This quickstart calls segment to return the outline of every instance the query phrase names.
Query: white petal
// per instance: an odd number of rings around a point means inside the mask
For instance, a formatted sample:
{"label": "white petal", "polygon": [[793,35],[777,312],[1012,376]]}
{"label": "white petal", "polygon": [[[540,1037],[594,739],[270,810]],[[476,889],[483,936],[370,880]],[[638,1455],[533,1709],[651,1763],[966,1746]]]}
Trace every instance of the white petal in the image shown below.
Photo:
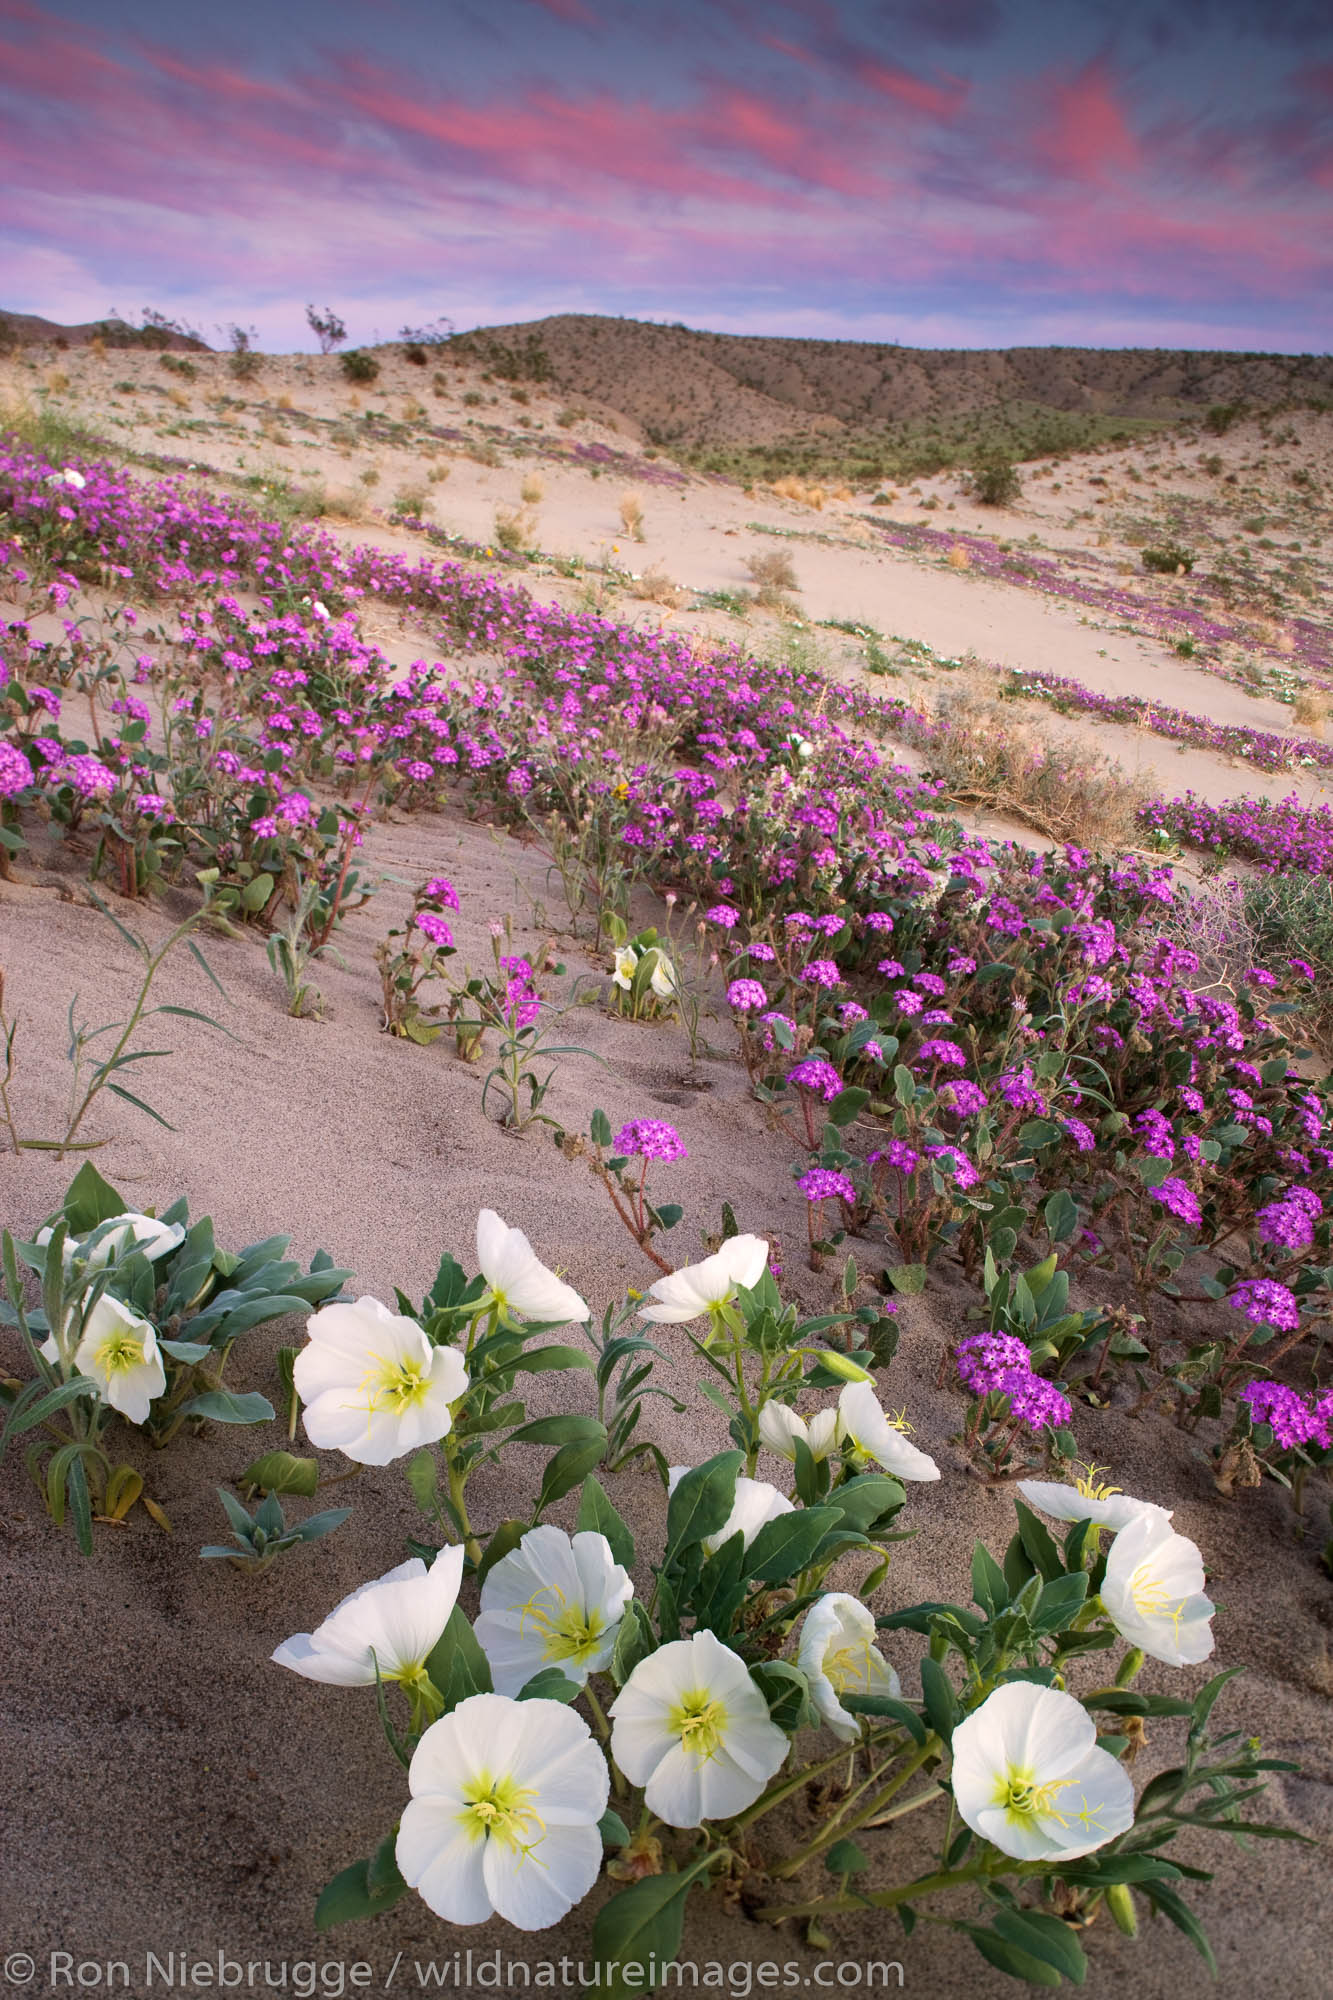
{"label": "white petal", "polygon": [[516,1928],[525,1931],[545,1930],[556,1924],[589,1892],[598,1877],[602,1860],[602,1841],[596,1826],[551,1826],[531,1848],[521,1849],[493,1840],[486,1841],[483,1866],[486,1888],[497,1912]]}
{"label": "white petal", "polygon": [[403,1811],[394,1854],[404,1879],[439,1917],[460,1926],[481,1923],[492,1913],[493,1905],[484,1876],[484,1858],[488,1842],[459,1827],[456,1806],[429,1798],[413,1797]]}

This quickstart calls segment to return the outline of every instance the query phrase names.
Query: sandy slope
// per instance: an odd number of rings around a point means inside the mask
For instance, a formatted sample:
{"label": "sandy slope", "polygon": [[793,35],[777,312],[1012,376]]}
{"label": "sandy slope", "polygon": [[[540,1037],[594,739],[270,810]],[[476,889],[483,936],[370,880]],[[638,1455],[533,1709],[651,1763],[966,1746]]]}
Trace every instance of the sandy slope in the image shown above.
{"label": "sandy slope", "polygon": [[[529,1963],[588,1944],[581,1914],[552,1938],[525,1940],[491,1925],[461,1941],[412,1900],[360,1931],[316,1938],[310,1912],[323,1881],[382,1837],[403,1797],[367,1697],[309,1686],[266,1664],[277,1641],[317,1622],[343,1593],[398,1561],[421,1520],[395,1474],[367,1473],[337,1493],[357,1508],[347,1529],[258,1583],[193,1559],[222,1526],[213,1490],[273,1439],[220,1431],[142,1466],[176,1528],[169,1541],[143,1519],[103,1531],[91,1565],[50,1527],[17,1459],[0,1479],[3,1622],[14,1662],[0,1701],[10,1834],[1,1891],[5,1948],[130,1961],[140,1993],[145,1950],[368,1961],[379,1993],[401,1946],[400,1992],[413,1961],[500,1948]],[[289,1229],[303,1258],[322,1244],[355,1270],[358,1291],[422,1293],[445,1246],[467,1261],[477,1207],[493,1204],[601,1307],[650,1275],[591,1176],[538,1134],[505,1136],[481,1110],[481,1078],[440,1044],[424,1051],[380,1034],[373,946],[406,905],[404,883],[447,871],[464,898],[459,940],[476,964],[489,956],[488,921],[510,914],[530,945],[558,918],[539,855],[485,829],[443,816],[377,826],[367,856],[392,882],[346,925],[340,964],[321,968],[325,1019],[290,1021],[258,945],[219,937],[206,949],[229,994],[230,1041],[182,1022],[147,1094],[177,1128],[167,1133],[121,1106],[98,1115],[99,1164],[136,1204],[162,1206],[184,1191],[230,1245]],[[868,617],[882,630],[1111,686],[1142,685],[1181,705],[1282,727],[1290,712],[1192,668],[1160,644],[1083,625],[1073,609],[855,539],[869,496],[822,513],[704,483],[649,485],[660,462],[638,460],[648,540],[627,545],[616,512],[629,475],[545,466],[539,546],[590,561],[619,541],[625,569],[655,561],[695,590],[742,588],[745,553],[778,545],[746,528],[750,520],[837,536],[792,544],[806,617]],[[1080,1445],[1129,1489],[1176,1505],[1178,1525],[1203,1545],[1220,1605],[1217,1664],[1251,1667],[1226,1715],[1303,1768],[1273,1787],[1273,1815],[1323,1841],[1333,1829],[1329,1803],[1330,1588],[1274,1486],[1224,1504],[1188,1439],[1161,1421],[1113,1411],[1079,1416]],[[746,1092],[725,1022],[707,1028],[721,1052],[692,1069],[683,1030],[621,1023],[595,1004],[574,1013],[568,1038],[603,1058],[562,1061],[549,1108],[573,1131],[592,1111],[670,1118],[690,1148],[668,1191],[687,1208],[674,1254],[684,1260],[730,1199],[742,1224],[781,1236],[787,1285],[813,1307],[827,1302],[831,1281],[804,1268],[804,1205],[791,1183],[797,1148]],[[259,401],[210,417],[202,393],[227,387],[220,362],[185,387],[191,420],[218,426],[171,438],[146,385],[116,398],[115,381],[169,382],[152,357],[66,357],[63,401],[121,422],[125,442],[236,470],[352,484],[360,470],[377,469],[376,499],[430,469],[421,444],[343,446],[320,430],[281,446],[277,395],[333,417],[350,401],[332,366],[268,362]],[[65,1090],[63,1011],[76,988],[94,1018],[110,1017],[131,989],[131,964],[67,858],[42,857],[0,893],[0,948],[9,1007],[21,1017],[16,1105],[26,1132],[54,1130]],[[945,1276],[903,1310],[904,1344],[887,1384],[946,1473],[909,1508],[921,1535],[897,1556],[884,1603],[965,1594],[973,1536],[1000,1550],[1012,1519],[1007,1496],[971,1478],[952,1439],[962,1407],[935,1372],[972,1299]],[[1219,2000],[1248,2000],[1260,1980],[1286,2000],[1316,2000],[1328,1990],[1325,1849],[1268,1845],[1216,1857],[1219,1883],[1197,1897],[1220,1957]],[[697,1962],[794,1962],[803,1981],[817,1960],[901,1959],[906,1990],[950,1997],[1015,1991],[951,1934],[924,1928],[907,1944],[895,1922],[837,1922],[830,1953],[707,1904],[691,1936]],[[1143,2000],[1171,2000],[1202,1972],[1188,1943],[1160,1927],[1134,1945],[1098,1925],[1087,1992],[1102,2000],[1132,1980]],[[430,504],[440,524],[481,539],[534,463],[508,409],[510,444],[497,468],[454,454]],[[52,1209],[69,1169],[32,1154],[0,1157],[0,1217],[28,1231]],[[1116,732],[1115,755],[1138,743],[1163,781],[1236,792],[1255,774],[1134,732]],[[649,1420],[673,1458],[697,1459],[723,1444],[717,1415],[695,1395],[685,1417]],[[1069,535],[1070,490],[1097,473],[1064,467],[1056,500],[1028,503],[1007,532]],[[291,1325],[250,1336],[236,1352],[237,1385],[274,1390],[271,1356]],[[678,613],[682,624],[775,644],[778,626],[716,612]],[[184,959],[171,968],[162,997],[211,1010],[217,998]],[[655,1516],[644,1480],[627,1474],[615,1492],[647,1546]],[[483,1520],[511,1506],[510,1472],[478,1481]],[[686,1396],[695,1377],[683,1342],[665,1329],[672,1385]],[[462,377],[431,415],[460,428],[474,409]],[[536,592],[575,599],[589,581],[524,569]],[[394,362],[374,406],[420,391],[419,375]],[[420,540],[370,519],[338,530],[411,548]],[[661,617],[614,582],[603,600],[615,616]],[[397,657],[415,657],[422,641],[381,616],[381,636]],[[572,435],[632,453],[634,439],[585,422]],[[568,978],[599,974],[577,941],[561,940]],[[918,1868],[913,1833],[899,1832],[884,1867]],[[855,672],[855,645],[821,632],[830,663]],[[1140,1770],[1170,1758],[1174,1740],[1156,1727]],[[1152,1669],[1149,1686],[1193,1685],[1204,1676]],[[172,912],[122,912],[160,936]],[[517,406],[565,443],[548,405]],[[943,481],[961,526],[978,520]],[[891,1647],[911,1685],[913,1646]]]}

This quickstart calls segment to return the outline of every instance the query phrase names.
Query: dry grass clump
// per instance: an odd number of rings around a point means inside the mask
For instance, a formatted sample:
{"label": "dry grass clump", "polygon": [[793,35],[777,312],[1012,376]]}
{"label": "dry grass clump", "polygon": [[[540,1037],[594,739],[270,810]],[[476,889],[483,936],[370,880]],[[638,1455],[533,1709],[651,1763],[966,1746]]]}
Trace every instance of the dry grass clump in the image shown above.
{"label": "dry grass clump", "polygon": [[67,373],[62,369],[54,367],[48,370],[45,376],[45,384],[48,391],[53,394],[65,394],[70,388],[70,379]]}
{"label": "dry grass clump", "polygon": [[754,552],[746,558],[745,567],[756,587],[755,600],[760,607],[786,614],[793,610],[789,594],[801,590],[790,556],[785,550],[776,549]]}
{"label": "dry grass clump", "polygon": [[1297,697],[1292,706],[1292,718],[1298,725],[1314,730],[1320,730],[1329,716],[1329,698],[1319,690],[1306,687]]}
{"label": "dry grass clump", "polygon": [[[821,512],[829,495],[822,484],[808,482],[794,475],[786,475],[772,482],[771,490],[778,496],[812,508]],[[848,499],[852,497],[849,489],[844,487],[836,497],[843,495]]]}
{"label": "dry grass clump", "polygon": [[429,490],[424,484],[408,483],[399,488],[392,501],[392,512],[396,514],[416,517],[422,515],[429,504]]}
{"label": "dry grass clump", "polygon": [[922,743],[933,775],[943,778],[951,797],[959,803],[981,806],[1026,824],[1049,837],[1097,850],[1133,845],[1136,813],[1149,794],[1146,784],[1072,740],[1023,727],[998,704],[957,686],[936,699],[936,732]]}
{"label": "dry grass clump", "polygon": [[654,564],[633,582],[632,595],[639,600],[654,603],[670,609],[678,608],[683,598],[683,591],[658,564]]}
{"label": "dry grass clump", "polygon": [[322,512],[327,518],[354,523],[365,521],[368,511],[368,500],[366,495],[353,489],[334,489],[329,491],[324,501]]}
{"label": "dry grass clump", "polygon": [[965,571],[970,568],[971,560],[968,550],[960,544],[955,544],[949,549],[946,560],[948,566],[957,571]]}
{"label": "dry grass clump", "polygon": [[522,502],[527,506],[534,507],[540,504],[545,496],[545,484],[540,474],[534,471],[528,473],[523,479],[520,490]]}
{"label": "dry grass clump", "polygon": [[190,408],[190,400],[188,394],[178,387],[173,387],[168,392],[168,397],[173,407],[184,410]]}
{"label": "dry grass clump", "polygon": [[642,501],[636,493],[628,491],[621,495],[618,503],[620,519],[625,533],[637,542],[641,543],[645,540],[644,527],[644,515]]}
{"label": "dry grass clump", "polygon": [[511,553],[519,553],[533,546],[536,529],[536,516],[527,508],[516,509],[497,505],[494,518],[494,538],[498,545]]}

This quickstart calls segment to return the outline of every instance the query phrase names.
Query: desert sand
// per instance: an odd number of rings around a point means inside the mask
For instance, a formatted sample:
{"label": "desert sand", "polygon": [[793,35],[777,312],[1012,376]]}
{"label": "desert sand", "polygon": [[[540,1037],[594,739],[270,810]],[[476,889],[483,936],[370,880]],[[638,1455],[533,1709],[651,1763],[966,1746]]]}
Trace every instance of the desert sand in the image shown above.
{"label": "desert sand", "polygon": [[[311,1916],[322,1884],[382,1839],[404,1795],[366,1694],[312,1686],[268,1664],[273,1647],[398,1560],[423,1523],[396,1471],[364,1472],[329,1497],[356,1509],[346,1528],[256,1580],[194,1558],[223,1528],[215,1491],[265,1445],[215,1428],[198,1441],[136,1460],[173,1526],[104,1527],[90,1563],[48,1521],[15,1456],[0,1474],[0,1543],[9,1667],[0,1714],[8,1816],[3,1892],[5,1948],[129,1962],[140,1993],[146,1952],[370,1964],[370,1992],[418,1990],[415,1962],[450,1961],[458,1948],[529,1962],[587,1952],[590,1904],[555,1934],[525,1938],[499,1924],[450,1933],[414,1897],[363,1926],[318,1937]],[[835,1279],[805,1266],[805,1205],[791,1178],[800,1147],[749,1094],[724,1008],[705,1025],[714,1052],[692,1064],[683,1028],[616,1020],[595,999],[607,967],[566,934],[538,852],[460,817],[386,815],[370,833],[365,859],[385,883],[317,969],[322,1017],[291,1020],[260,948],[250,940],[204,939],[227,1005],[184,958],[171,961],[160,997],[218,1014],[234,1039],[176,1020],[149,1094],[173,1131],[103,1102],[97,1165],[136,1206],[161,1208],[183,1193],[229,1247],[288,1230],[303,1261],[321,1246],[355,1271],[354,1293],[422,1295],[445,1247],[469,1267],[476,1210],[493,1205],[600,1309],[652,1275],[583,1162],[562,1158],[541,1128],[507,1135],[481,1109],[481,1075],[441,1042],[425,1049],[382,1035],[373,947],[425,874],[448,873],[462,898],[458,943],[475,966],[490,959],[489,923],[512,916],[517,949],[551,945],[594,1003],[572,1010],[568,1038],[590,1053],[562,1059],[546,1108],[572,1133],[592,1114],[670,1119],[690,1151],[654,1185],[686,1209],[670,1250],[685,1262],[731,1201],[740,1224],[777,1232],[790,1294],[823,1310]],[[268,359],[258,385],[229,385],[220,358],[199,357],[197,380],[180,384],[152,355],[79,353],[3,364],[0,392],[46,392],[135,451],[163,453],[228,480],[317,486],[342,497],[347,537],[421,549],[421,536],[375,517],[382,497],[408,493],[413,513],[484,546],[501,505],[536,515],[524,580],[536,595],[574,603],[592,591],[613,615],[740,637],[752,649],[808,640],[831,672],[863,673],[858,643],[818,621],[862,622],[952,657],[1055,671],[1101,689],[1142,691],[1194,712],[1292,733],[1291,707],[1191,664],[1160,639],[1089,623],[1077,608],[877,543],[868,493],[820,509],[668,470],[621,421],[556,426],[550,400],[485,413],[513,439],[492,466],[417,428],[391,444],[361,438],[364,414],[422,396],[421,372],[394,357],[356,400],[332,360]],[[1217,1666],[1250,1668],[1226,1713],[1302,1769],[1273,1783],[1265,1814],[1322,1844],[1330,1833],[1330,1587],[1276,1486],[1221,1500],[1202,1452],[1162,1419],[1117,1405],[1080,1414],[1079,1444],[1131,1491],[1176,1507],[1176,1526],[1203,1546],[1220,1609],[1216,1660],[1179,1676],[1149,1665],[1145,1687],[1194,1688]],[[0,954],[8,1009],[20,1019],[14,1101],[25,1132],[54,1130],[67,1086],[63,1036],[67,1004],[109,1019],[134,988],[133,959],[88,899],[79,861],[52,849],[0,885]],[[882,1604],[967,1594],[973,1538],[1001,1551],[1013,1521],[1009,1494],[972,1476],[955,1441],[961,1403],[935,1376],[973,1295],[944,1276],[902,1307],[903,1342],[887,1384],[945,1477],[914,1491]],[[1209,1846],[1187,1856],[1219,1873],[1194,1899],[1219,1958],[1218,2000],[1248,2000],[1259,1980],[1284,2000],[1315,2000],[1329,1990],[1326,1845]],[[829,1947],[806,1945],[792,1924],[776,1934],[713,1900],[692,1920],[691,1956],[738,1967],[722,1989],[744,1992],[757,1965],[898,1959],[906,1992],[943,1997],[1015,1991],[958,1937],[923,1925],[909,1942],[895,1921],[832,1920]],[[1009,514],[972,505],[947,474],[875,513],[1019,539],[1038,533],[1049,550],[1097,545],[1076,517],[1159,449],[1141,442],[1054,467]],[[1058,723],[1161,790],[1327,792],[1313,773],[1273,778],[1137,730]],[[1205,1975],[1188,1941],[1160,1924],[1132,1943],[1101,1922],[1090,1939],[1089,1995],[1165,2000]],[[748,589],[745,555],[788,548],[800,583],[796,620],[644,603],[629,572],[657,565],[689,595]],[[71,1163],[0,1153],[0,1218],[27,1235],[52,1211]],[[645,1419],[672,1459],[693,1462],[724,1446],[722,1420],[695,1394],[685,1416]],[[235,1385],[276,1395],[272,1353],[299,1333],[293,1322],[247,1335],[234,1356]],[[434,428],[466,430],[487,387],[463,370],[428,410]],[[534,438],[625,454],[609,471],[535,458]],[[174,891],[159,908],[112,906],[155,940],[191,905]],[[613,1490],[637,1532],[653,1520],[645,1474],[626,1474]],[[665,1327],[669,1385],[687,1398],[696,1374],[685,1341]],[[398,658],[417,657],[425,641],[380,614],[366,628]],[[1333,422],[1306,419],[1302,448],[1327,481]],[[630,489],[642,498],[645,542],[627,537],[617,502]],[[508,1511],[503,1480],[477,1479],[483,1521]],[[1170,1761],[1170,1730],[1155,1724],[1138,1772]],[[1216,442],[1228,464],[1255,455],[1245,427]],[[895,1634],[886,1648],[912,1684],[915,1643]],[[878,683],[892,693],[949,685],[940,673]],[[1308,1517],[1327,1511],[1328,1491],[1311,1483]],[[536,469],[542,498],[524,503],[520,482]],[[15,1337],[0,1329],[0,1358],[16,1365]],[[647,898],[637,915],[661,924],[664,906]],[[914,1866],[906,1835],[887,1854]],[[855,1245],[867,1273],[882,1253]]]}

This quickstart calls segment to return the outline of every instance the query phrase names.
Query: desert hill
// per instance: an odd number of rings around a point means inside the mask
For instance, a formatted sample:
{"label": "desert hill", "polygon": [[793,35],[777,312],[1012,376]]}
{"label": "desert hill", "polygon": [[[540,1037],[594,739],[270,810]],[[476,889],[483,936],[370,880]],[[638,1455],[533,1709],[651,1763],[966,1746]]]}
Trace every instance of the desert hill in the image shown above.
{"label": "desert hill", "polygon": [[450,346],[508,379],[531,379],[618,411],[638,425],[647,441],[720,471],[772,471],[771,459],[791,460],[790,469],[814,469],[829,460],[853,472],[928,470],[988,447],[1026,455],[1130,436],[1135,429],[1213,412],[1227,413],[1333,399],[1333,357],[1137,349],[1019,348],[1004,350],[927,350],[892,344],[711,333],[622,319],[568,313],[528,323],[483,328],[456,337]]}

